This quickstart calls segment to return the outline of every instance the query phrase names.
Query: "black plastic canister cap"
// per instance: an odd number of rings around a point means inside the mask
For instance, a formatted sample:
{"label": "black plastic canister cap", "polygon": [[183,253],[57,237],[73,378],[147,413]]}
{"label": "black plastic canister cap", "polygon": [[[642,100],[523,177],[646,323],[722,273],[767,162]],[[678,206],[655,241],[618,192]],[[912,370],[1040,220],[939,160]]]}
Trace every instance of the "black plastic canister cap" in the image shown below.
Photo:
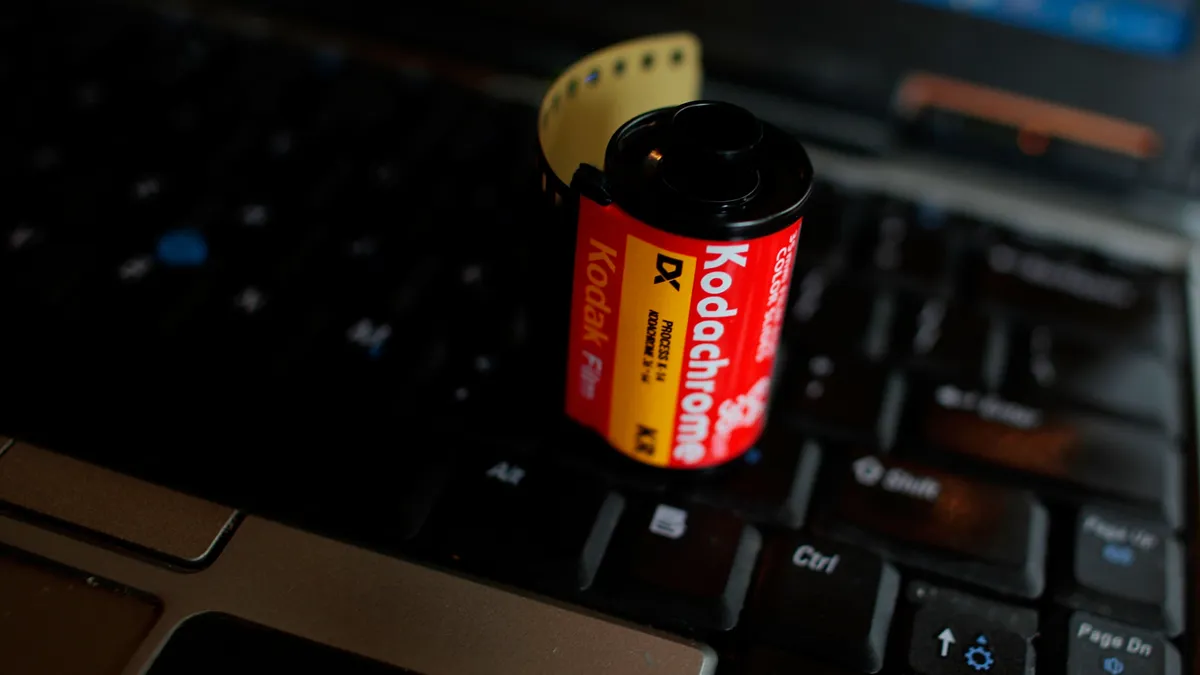
{"label": "black plastic canister cap", "polygon": [[778,129],[762,122],[753,113],[733,104],[714,101],[698,101],[646,113],[623,125],[614,135],[607,148],[604,173],[616,202],[643,222],[681,234],[712,239],[736,239],[759,236],[794,223],[813,183],[811,165],[800,143]]}
{"label": "black plastic canister cap", "polygon": [[661,180],[669,187],[689,199],[720,209],[742,204],[753,198],[759,189],[760,179],[753,158],[763,138],[763,124],[749,111],[731,104],[720,102],[698,101],[677,107],[669,120],[667,139],[663,154]]}
{"label": "black plastic canister cap", "polygon": [[763,126],[760,120],[744,108],[728,103],[712,101],[697,101],[682,105],[675,109],[670,120],[670,129],[675,142],[718,160],[733,162],[745,162],[763,140]]}

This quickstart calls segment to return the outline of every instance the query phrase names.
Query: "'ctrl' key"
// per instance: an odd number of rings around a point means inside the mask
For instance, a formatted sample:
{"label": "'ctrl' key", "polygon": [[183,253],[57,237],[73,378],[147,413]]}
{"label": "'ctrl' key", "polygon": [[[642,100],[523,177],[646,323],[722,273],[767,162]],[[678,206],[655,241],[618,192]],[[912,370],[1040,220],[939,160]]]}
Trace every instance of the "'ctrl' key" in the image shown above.
{"label": "'ctrl' key", "polygon": [[771,539],[765,548],[754,588],[745,611],[748,632],[756,640],[781,650],[796,650],[864,672],[874,673],[881,669],[892,616],[900,584],[899,574],[892,566],[875,554],[831,541],[820,540],[804,535],[789,535]]}

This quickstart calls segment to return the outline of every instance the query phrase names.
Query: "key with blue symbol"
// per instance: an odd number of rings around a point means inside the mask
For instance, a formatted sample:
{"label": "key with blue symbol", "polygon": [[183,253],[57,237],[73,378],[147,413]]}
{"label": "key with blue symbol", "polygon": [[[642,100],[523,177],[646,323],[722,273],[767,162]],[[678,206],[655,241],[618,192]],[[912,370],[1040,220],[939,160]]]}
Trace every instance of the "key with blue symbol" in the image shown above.
{"label": "key with blue symbol", "polygon": [[1065,586],[1058,599],[1065,604],[1078,609],[1085,609],[1160,630],[1171,636],[1177,635],[1183,630],[1184,559],[1182,546],[1170,529],[1160,523],[1128,516],[1116,510],[1087,507],[1082,509],[1076,522],[1072,584]]}
{"label": "key with blue symbol", "polygon": [[163,266],[175,268],[186,268],[202,266],[207,260],[209,251],[207,241],[204,236],[199,230],[191,228],[181,228],[166,232],[159,239],[156,246],[156,258]]}
{"label": "key with blue symbol", "polygon": [[327,303],[313,304],[310,308],[311,323],[295,338],[296,359],[301,359],[323,377],[342,382],[352,382],[363,392],[377,393],[411,376],[415,369],[437,362],[436,355],[429,355],[418,335],[415,339],[401,315],[388,311],[384,303],[337,297]]}
{"label": "key with blue symbol", "polygon": [[907,595],[910,602],[916,605],[912,620],[909,642],[908,662],[913,672],[922,675],[1026,675],[1033,670],[1035,655],[1032,642],[1037,633],[1037,615],[1031,610],[1010,606],[916,581],[909,586]]}
{"label": "key with blue symbol", "polygon": [[1069,675],[1183,675],[1181,657],[1177,649],[1159,634],[1078,611],[1072,615],[1066,627],[1067,657],[1065,672]]}

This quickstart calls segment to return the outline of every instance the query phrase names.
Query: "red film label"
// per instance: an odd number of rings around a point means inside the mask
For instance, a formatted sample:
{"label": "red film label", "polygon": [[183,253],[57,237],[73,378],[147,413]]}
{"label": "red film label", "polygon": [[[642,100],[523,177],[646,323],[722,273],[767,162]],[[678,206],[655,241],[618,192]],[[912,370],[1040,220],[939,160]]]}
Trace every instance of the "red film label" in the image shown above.
{"label": "red film label", "polygon": [[774,362],[787,307],[787,297],[801,224],[800,220],[772,234],[753,239],[726,242],[696,239],[660,231],[639,221],[614,204],[605,206],[581,197],[574,269],[568,362],[566,414],[605,437],[613,447],[641,462],[669,468],[701,468],[728,462],[748,450],[758,438],[764,424]]}

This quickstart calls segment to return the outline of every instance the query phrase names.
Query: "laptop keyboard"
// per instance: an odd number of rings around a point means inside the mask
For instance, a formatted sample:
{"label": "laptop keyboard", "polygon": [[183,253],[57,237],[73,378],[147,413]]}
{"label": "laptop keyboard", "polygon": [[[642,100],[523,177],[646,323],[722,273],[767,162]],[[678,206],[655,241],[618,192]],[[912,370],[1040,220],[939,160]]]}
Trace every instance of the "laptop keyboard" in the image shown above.
{"label": "laptop keyboard", "polygon": [[805,221],[785,337],[786,362],[764,441],[733,466],[698,474],[669,474],[630,466],[551,414],[559,392],[542,345],[555,343],[552,299],[541,276],[534,108],[493,98],[449,78],[147,12],[59,3],[0,10],[0,155],[6,207],[0,215],[0,348],[5,356],[0,432],[232,506],[378,550],[455,569],[705,641],[719,650],[722,674],[823,673],[1182,673],[1179,654],[1189,654],[1184,541],[1195,461],[1186,392],[1182,279],[1014,233],[930,206],[821,183]]}

